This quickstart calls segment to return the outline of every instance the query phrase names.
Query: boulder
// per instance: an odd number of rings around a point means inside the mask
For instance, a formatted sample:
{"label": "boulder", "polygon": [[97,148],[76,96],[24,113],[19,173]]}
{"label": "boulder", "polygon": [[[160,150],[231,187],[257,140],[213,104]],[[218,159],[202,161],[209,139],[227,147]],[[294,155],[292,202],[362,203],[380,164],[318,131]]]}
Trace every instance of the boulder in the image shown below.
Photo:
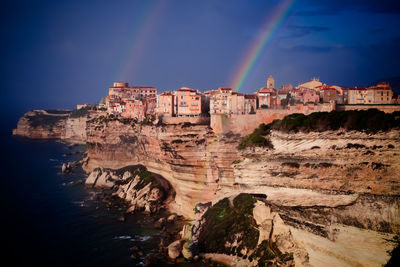
{"label": "boulder", "polygon": [[122,180],[125,180],[131,177],[132,177],[132,175],[129,171],[125,171],[122,177]]}
{"label": "boulder", "polygon": [[156,201],[160,200],[163,196],[163,192],[159,188],[155,187],[151,189],[148,199],[150,201]]}
{"label": "boulder", "polygon": [[194,245],[192,241],[187,241],[183,244],[182,249],[182,254],[185,259],[192,259],[193,257],[193,253],[192,249],[193,245]]}
{"label": "boulder", "polygon": [[72,171],[72,167],[70,163],[63,163],[61,170],[62,173],[70,173]]}
{"label": "boulder", "polygon": [[91,185],[95,186],[97,180],[100,175],[101,175],[102,171],[100,168],[96,168],[96,169],[92,171],[88,177],[85,182],[86,185]]}
{"label": "boulder", "polygon": [[165,221],[165,218],[161,218],[155,222],[154,226],[159,229],[161,229],[165,223],[166,219]]}
{"label": "boulder", "polygon": [[115,185],[112,179],[109,171],[104,171],[98,178],[96,184],[93,186],[100,187],[105,187],[109,188]]}
{"label": "boulder", "polygon": [[171,223],[171,222],[175,221],[177,217],[175,216],[177,215],[173,214],[171,215],[167,218],[167,222]]}
{"label": "boulder", "polygon": [[172,259],[176,259],[181,254],[182,248],[182,240],[177,240],[173,242],[168,246],[168,256]]}

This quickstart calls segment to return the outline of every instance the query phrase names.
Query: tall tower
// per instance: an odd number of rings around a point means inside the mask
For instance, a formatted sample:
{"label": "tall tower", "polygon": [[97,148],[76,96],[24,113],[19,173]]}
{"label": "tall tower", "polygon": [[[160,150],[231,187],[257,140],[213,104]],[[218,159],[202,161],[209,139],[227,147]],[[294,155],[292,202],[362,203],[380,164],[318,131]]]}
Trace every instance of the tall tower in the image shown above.
{"label": "tall tower", "polygon": [[267,88],[271,88],[274,89],[274,78],[270,75],[267,80]]}

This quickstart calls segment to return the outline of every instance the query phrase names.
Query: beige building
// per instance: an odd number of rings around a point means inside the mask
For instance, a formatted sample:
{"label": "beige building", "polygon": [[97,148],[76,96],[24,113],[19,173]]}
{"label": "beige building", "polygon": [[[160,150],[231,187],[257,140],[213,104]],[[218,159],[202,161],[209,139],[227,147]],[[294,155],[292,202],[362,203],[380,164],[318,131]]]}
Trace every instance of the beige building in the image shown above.
{"label": "beige building", "polygon": [[157,93],[157,88],[153,87],[147,87],[129,86],[128,83],[122,82],[115,82],[112,87],[109,88],[109,96],[112,97],[117,97],[121,99],[123,98],[128,99],[136,99],[151,98],[156,97]]}
{"label": "beige building", "polygon": [[318,80],[320,79],[314,78],[313,79],[309,81],[298,85],[297,88],[302,88],[300,87],[311,89],[318,90],[318,87],[325,86],[327,85],[323,83]]}
{"label": "beige building", "polygon": [[235,114],[248,114],[253,112],[256,110],[257,100],[257,95],[247,95],[235,92],[233,92],[231,88],[217,88],[219,89],[207,92],[210,97],[210,114],[228,114],[226,115]]}
{"label": "beige building", "polygon": [[375,86],[374,86],[367,88],[368,100],[367,104],[370,104],[370,100],[372,99],[372,104],[391,104],[392,102],[393,92],[389,84],[384,82],[383,83],[379,83]]}
{"label": "beige building", "polygon": [[391,104],[393,96],[393,91],[388,83],[380,83],[375,86],[372,86],[368,88],[347,88],[348,94],[348,104]]}

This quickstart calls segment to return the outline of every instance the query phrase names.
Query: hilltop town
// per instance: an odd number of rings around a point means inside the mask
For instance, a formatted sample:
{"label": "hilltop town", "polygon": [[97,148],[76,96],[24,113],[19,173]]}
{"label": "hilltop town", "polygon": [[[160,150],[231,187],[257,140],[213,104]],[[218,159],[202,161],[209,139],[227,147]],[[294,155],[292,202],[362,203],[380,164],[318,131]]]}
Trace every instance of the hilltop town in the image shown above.
{"label": "hilltop town", "polygon": [[[168,91],[158,94],[156,87],[147,87],[131,86],[124,82],[116,82],[109,89],[109,95],[102,100],[99,107],[106,108],[109,113],[128,118],[134,118],[140,121],[147,117],[153,116],[164,117],[207,117],[211,115],[222,114],[230,116],[234,115],[255,114],[261,110],[267,110],[271,112],[284,110],[302,113],[321,111],[365,109],[374,108],[389,112],[400,109],[397,105],[400,104],[400,97],[394,95],[389,83],[385,82],[366,88],[345,88],[335,85],[328,85],[315,78],[309,81],[302,83],[295,87],[289,84],[276,89],[273,76],[269,76],[265,87],[260,88],[254,94],[247,94],[236,92],[231,88],[220,88],[204,92],[194,89],[184,87],[172,92]],[[78,109],[85,106],[86,105],[78,105]]]}

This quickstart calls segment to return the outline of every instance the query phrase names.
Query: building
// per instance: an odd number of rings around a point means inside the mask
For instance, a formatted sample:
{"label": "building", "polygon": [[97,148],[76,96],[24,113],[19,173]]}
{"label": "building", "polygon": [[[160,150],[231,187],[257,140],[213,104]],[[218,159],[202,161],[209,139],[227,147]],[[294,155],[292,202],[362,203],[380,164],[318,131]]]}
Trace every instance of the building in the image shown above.
{"label": "building", "polygon": [[231,98],[232,94],[232,88],[217,88],[219,89],[207,92],[207,96],[208,94],[210,98],[210,114],[230,114],[231,112],[231,106],[232,102],[230,98]]}
{"label": "building", "polygon": [[245,94],[244,97],[244,110],[245,114],[251,114],[255,113],[255,111],[257,107],[257,95],[251,94]]}
{"label": "building", "polygon": [[373,86],[366,88],[347,88],[348,94],[348,104],[391,104],[393,96],[393,91],[388,83],[382,82],[384,83],[379,83],[375,86]]}
{"label": "building", "polygon": [[204,107],[202,107],[203,102],[202,101],[202,95],[200,91],[184,87],[183,87],[177,91],[177,115],[180,116],[200,116],[203,112]]}
{"label": "building", "polygon": [[303,104],[312,103],[317,104],[320,100],[320,94],[315,90],[305,88],[301,90],[300,91],[300,100]]}
{"label": "building", "polygon": [[112,97],[116,97],[122,99],[122,98],[129,99],[140,99],[150,97],[156,97],[157,95],[157,89],[154,87],[146,87],[128,86],[128,83],[122,82],[115,82],[112,87],[109,88],[109,96]]}
{"label": "building", "polygon": [[175,106],[176,100],[176,95],[171,92],[166,91],[168,92],[164,92],[157,96],[157,109],[156,113],[159,115],[167,116],[171,116],[171,117],[176,115],[176,110]]}
{"label": "building", "polygon": [[278,103],[281,100],[277,101],[278,98],[276,93],[274,89],[273,88],[269,88],[265,87],[260,89],[256,92],[256,93],[258,100],[258,108],[264,109],[267,108],[276,108],[278,107]]}
{"label": "building", "polygon": [[122,113],[123,118],[124,117],[131,118],[135,118],[139,120],[140,121],[144,119],[145,117],[145,105],[142,100],[136,99],[138,100],[130,100],[126,102],[126,111]]}
{"label": "building", "polygon": [[328,86],[321,88],[319,93],[320,95],[320,99],[324,102],[337,101],[338,97],[338,95],[336,89],[332,87]]}
{"label": "building", "polygon": [[314,78],[313,79],[309,81],[298,85],[297,88],[306,88],[316,90],[318,90],[318,87],[327,85],[322,83],[318,80],[320,79]]}
{"label": "building", "polygon": [[389,84],[390,83],[382,82],[382,83],[378,83],[376,86],[372,86],[368,88],[367,89],[368,101],[366,101],[366,104],[392,104],[393,92]]}
{"label": "building", "polygon": [[267,88],[271,88],[274,89],[275,87],[274,78],[270,75],[267,80]]}
{"label": "building", "polygon": [[348,104],[365,104],[367,92],[366,88],[349,88],[347,89],[348,93]]}

